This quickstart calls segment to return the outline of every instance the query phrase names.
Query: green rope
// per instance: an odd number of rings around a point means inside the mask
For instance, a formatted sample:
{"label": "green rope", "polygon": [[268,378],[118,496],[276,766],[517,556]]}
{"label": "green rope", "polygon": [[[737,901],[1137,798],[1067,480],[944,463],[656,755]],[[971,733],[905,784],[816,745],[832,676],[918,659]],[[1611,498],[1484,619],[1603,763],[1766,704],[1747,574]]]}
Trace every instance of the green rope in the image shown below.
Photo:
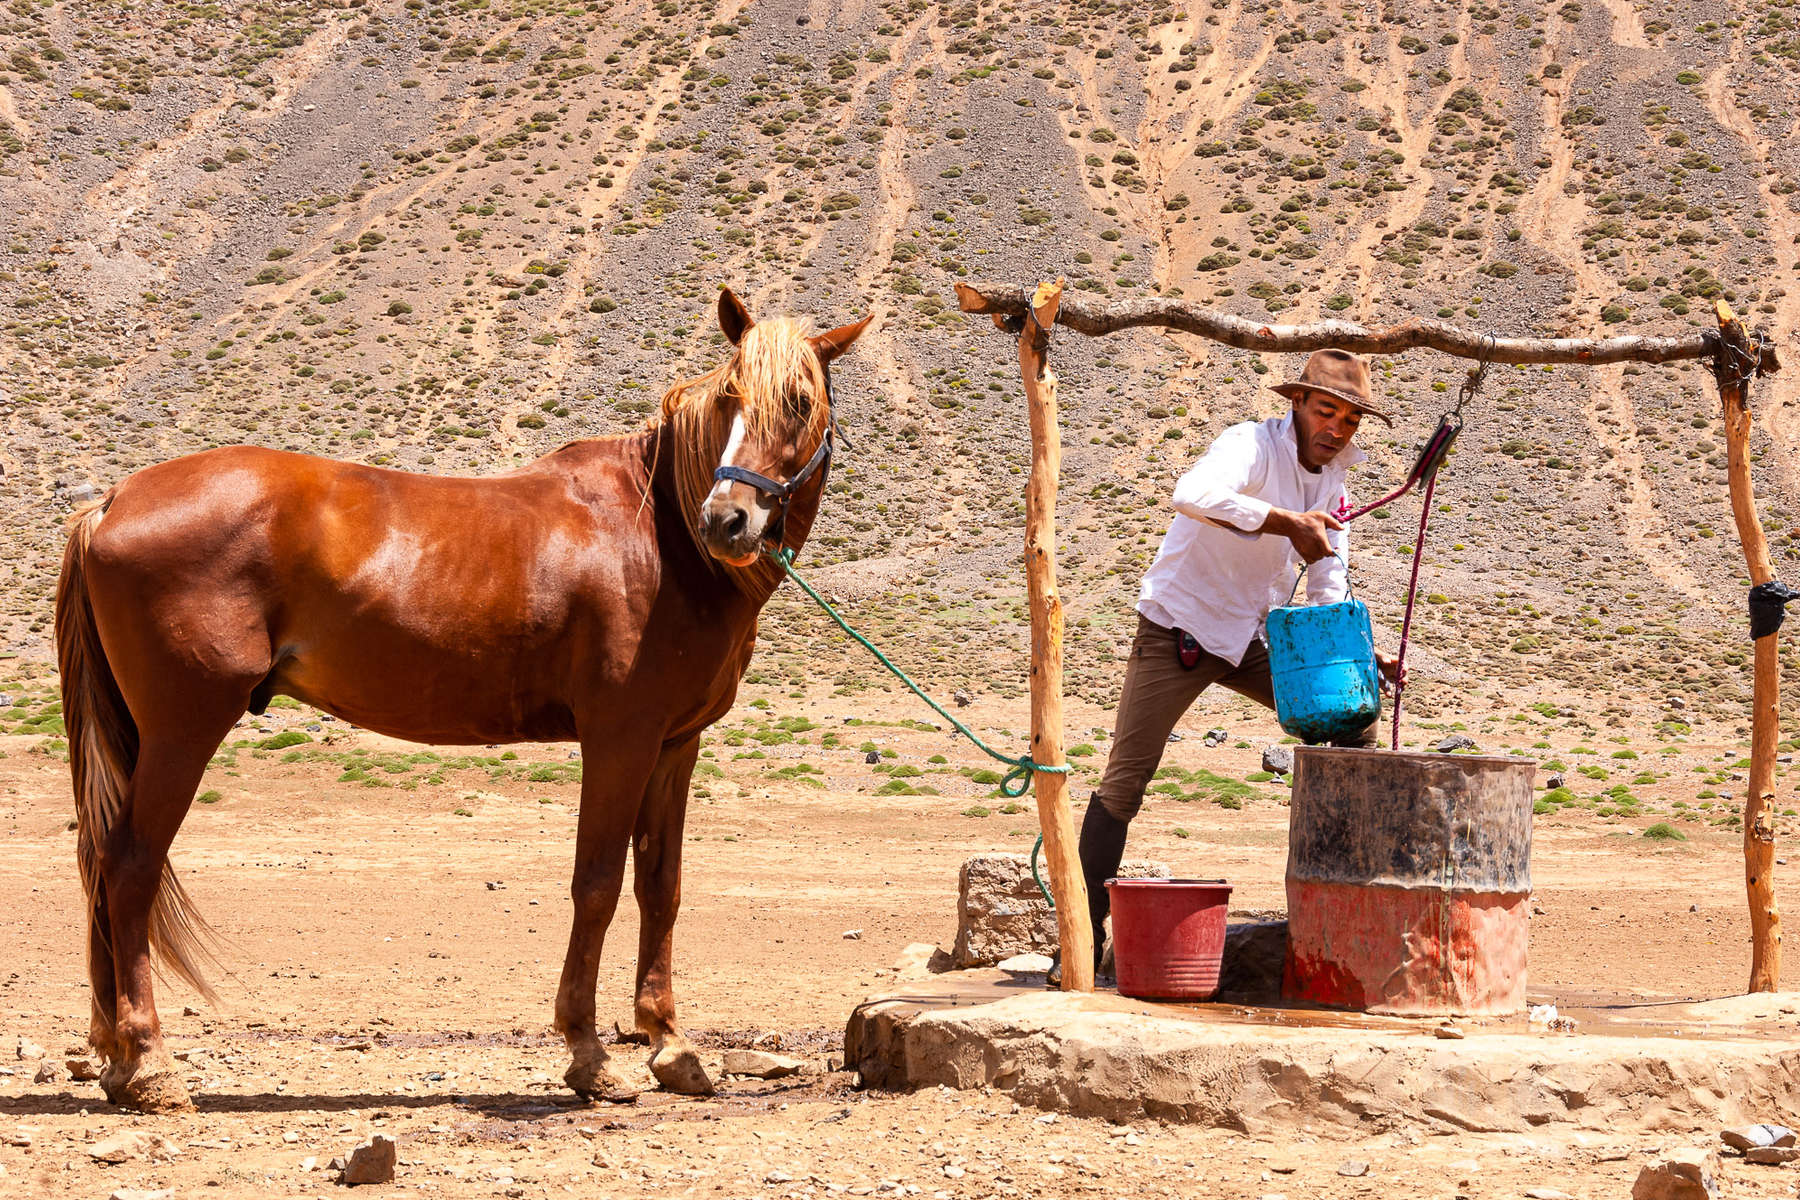
{"label": "green rope", "polygon": [[1036,839],[1030,858],[1030,866],[1033,879],[1043,895],[1048,907],[1054,910],[1056,906],[1053,896],[1041,877],[1038,866],[1040,852],[1043,845],[1043,838],[1041,834]]}
{"label": "green rope", "polygon": [[985,753],[1012,768],[1001,780],[998,790],[1009,798],[1022,797],[1028,789],[1033,772],[1065,774],[1071,770],[1069,764],[1049,765],[1036,763],[1029,756],[1011,757],[992,748],[922,689],[867,638],[848,624],[838,611],[800,576],[793,567],[794,550],[785,548],[765,552],[779,564],[788,576],[829,615],[842,630],[869,651],[875,658],[916,695]]}

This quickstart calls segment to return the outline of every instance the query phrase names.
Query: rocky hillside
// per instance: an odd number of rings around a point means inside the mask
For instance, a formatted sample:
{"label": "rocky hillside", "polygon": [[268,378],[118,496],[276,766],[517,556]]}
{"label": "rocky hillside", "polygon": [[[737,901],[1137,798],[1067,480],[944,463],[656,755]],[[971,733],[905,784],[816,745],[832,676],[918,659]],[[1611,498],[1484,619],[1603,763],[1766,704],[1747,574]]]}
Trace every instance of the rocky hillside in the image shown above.
{"label": "rocky hillside", "polygon": [[[717,287],[731,284],[758,314],[805,313],[827,324],[878,314],[838,377],[841,415],[853,442],[808,555],[818,578],[927,676],[1001,694],[1023,688],[1022,488],[1028,456],[1021,389],[1008,340],[955,310],[954,280],[1064,277],[1084,296],[1178,295],[1244,315],[1386,321],[1433,314],[1508,333],[1680,332],[1705,324],[1720,294],[1787,347],[1795,333],[1800,37],[1791,0],[1696,4],[1203,0],[1146,3],[445,0],[243,3],[9,0],[0,14],[0,413],[4,418],[0,648],[44,660],[61,521],[73,503],[148,462],[239,440],[440,473],[501,470],[573,439],[640,423],[667,384],[724,353],[709,313]],[[1421,715],[1592,731],[1623,724],[1735,741],[1747,721],[1742,562],[1726,500],[1723,439],[1710,373],[1693,367],[1497,369],[1439,489],[1417,637]],[[1067,439],[1062,508],[1072,687],[1098,700],[1115,692],[1136,584],[1167,521],[1171,481],[1218,429],[1284,403],[1263,388],[1300,364],[1141,331],[1097,342],[1066,332],[1056,342]],[[1400,427],[1369,430],[1365,495],[1397,478],[1455,390],[1462,365],[1421,352],[1377,364]],[[783,593],[754,672],[764,684],[866,687],[872,677],[820,618]],[[1779,560],[1791,564],[1800,532],[1794,384],[1777,377],[1758,391],[1757,484]],[[1417,500],[1357,526],[1358,585],[1384,624],[1397,626]]]}

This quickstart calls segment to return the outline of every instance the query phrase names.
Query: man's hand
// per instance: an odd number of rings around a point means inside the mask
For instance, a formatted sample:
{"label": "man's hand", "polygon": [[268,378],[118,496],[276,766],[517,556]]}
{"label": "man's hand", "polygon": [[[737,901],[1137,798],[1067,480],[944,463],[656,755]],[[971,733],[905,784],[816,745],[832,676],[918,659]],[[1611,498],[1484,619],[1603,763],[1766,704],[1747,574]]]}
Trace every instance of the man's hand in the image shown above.
{"label": "man's hand", "polygon": [[1345,528],[1339,520],[1324,511],[1295,512],[1277,508],[1272,508],[1259,532],[1271,533],[1288,538],[1304,562],[1311,564],[1334,553],[1327,536],[1328,532]]}
{"label": "man's hand", "polygon": [[1379,671],[1389,690],[1396,690],[1405,685],[1407,672],[1397,658],[1376,650],[1375,657]]}

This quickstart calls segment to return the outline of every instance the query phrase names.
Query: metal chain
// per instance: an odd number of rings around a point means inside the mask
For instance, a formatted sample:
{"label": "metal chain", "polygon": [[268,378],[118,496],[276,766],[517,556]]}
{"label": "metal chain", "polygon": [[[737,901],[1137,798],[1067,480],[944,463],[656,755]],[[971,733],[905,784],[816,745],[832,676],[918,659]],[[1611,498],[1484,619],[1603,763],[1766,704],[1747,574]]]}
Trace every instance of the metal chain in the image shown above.
{"label": "metal chain", "polygon": [[1453,414],[1460,425],[1464,405],[1474,399],[1480,391],[1492,362],[1492,355],[1498,339],[1490,332],[1483,336],[1484,348],[1476,364],[1468,369],[1460,389]]}

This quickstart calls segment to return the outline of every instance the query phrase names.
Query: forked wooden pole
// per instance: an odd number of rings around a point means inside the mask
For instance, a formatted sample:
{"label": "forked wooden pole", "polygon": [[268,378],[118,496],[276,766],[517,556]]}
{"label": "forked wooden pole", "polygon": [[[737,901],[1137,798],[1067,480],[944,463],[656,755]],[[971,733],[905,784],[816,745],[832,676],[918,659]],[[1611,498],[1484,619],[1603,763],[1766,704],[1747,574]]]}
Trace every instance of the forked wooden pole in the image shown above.
{"label": "forked wooden pole", "polygon": [[[1056,585],[1055,510],[1060,472],[1060,434],[1057,407],[1057,378],[1048,368],[1049,331],[1054,327],[1064,285],[1061,281],[1039,284],[1030,298],[1030,313],[1018,335],[1018,355],[1028,407],[1033,461],[1028,479],[1025,556],[1031,618],[1031,758],[1050,766],[1065,764],[1063,722],[1063,655],[1064,613]],[[1086,892],[1069,800],[1067,774],[1038,772],[1034,776],[1034,791],[1057,916],[1064,991],[1094,991],[1093,943]]]}
{"label": "forked wooden pole", "polygon": [[[1752,751],[1747,793],[1742,813],[1746,877],[1752,932],[1752,960],[1748,992],[1779,991],[1781,964],[1781,931],[1773,878],[1775,834],[1773,781],[1779,729],[1779,632],[1771,631],[1753,641]],[[1753,587],[1773,581],[1774,571],[1756,506],[1750,469],[1749,440],[1752,423],[1746,375],[1738,363],[1759,364],[1763,374],[1779,368],[1773,354],[1752,344],[1729,305],[1723,300],[1715,302],[1722,347],[1717,373],[1722,403],[1732,509]]]}

